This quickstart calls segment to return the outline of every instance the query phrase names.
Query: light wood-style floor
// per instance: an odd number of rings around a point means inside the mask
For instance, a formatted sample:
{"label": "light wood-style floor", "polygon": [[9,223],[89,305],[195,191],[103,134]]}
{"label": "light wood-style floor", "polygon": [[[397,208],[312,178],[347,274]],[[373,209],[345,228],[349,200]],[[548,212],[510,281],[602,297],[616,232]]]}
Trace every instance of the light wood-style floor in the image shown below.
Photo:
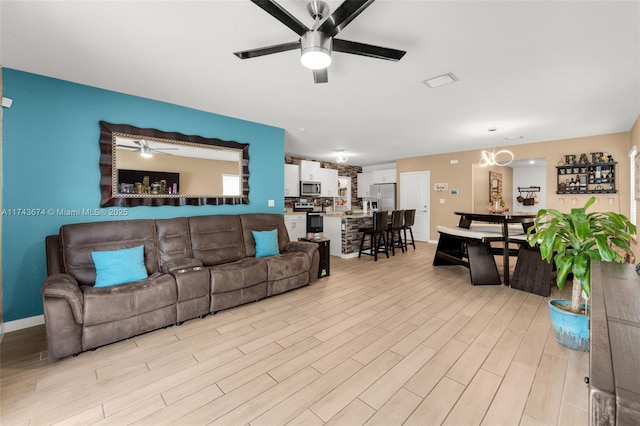
{"label": "light wood-style floor", "polygon": [[458,266],[433,268],[434,245],[419,243],[417,249],[375,262],[370,258],[344,260],[332,257],[331,276],[291,292],[124,341],[56,362],[48,361],[43,326],[6,334],[1,346],[1,425],[171,424],[272,425],[363,425],[587,425],[588,391],[583,379],[588,373],[588,354],[567,350],[555,342],[545,298],[500,286],[470,286],[468,270]]}

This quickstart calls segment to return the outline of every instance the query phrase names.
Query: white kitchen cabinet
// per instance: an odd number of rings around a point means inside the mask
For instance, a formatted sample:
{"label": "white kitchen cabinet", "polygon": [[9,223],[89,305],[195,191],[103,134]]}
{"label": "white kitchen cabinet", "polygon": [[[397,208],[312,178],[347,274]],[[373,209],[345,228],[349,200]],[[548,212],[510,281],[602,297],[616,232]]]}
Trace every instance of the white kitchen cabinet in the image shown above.
{"label": "white kitchen cabinet", "polygon": [[370,198],[370,187],[373,182],[373,172],[366,172],[362,173],[357,173],[357,198]]}
{"label": "white kitchen cabinet", "polygon": [[323,233],[324,237],[330,239],[330,255],[341,257],[342,232],[341,228],[342,224],[342,220],[340,216],[336,216],[326,215],[323,219]]}
{"label": "white kitchen cabinet", "polygon": [[299,166],[299,181],[306,181],[319,182],[320,180],[321,166],[320,162],[303,160],[298,160],[294,163]]}
{"label": "white kitchen cabinet", "polygon": [[300,192],[300,177],[299,166],[295,164],[285,164],[284,174],[285,192],[285,197],[299,197],[300,195],[299,190]]}
{"label": "white kitchen cabinet", "polygon": [[300,238],[306,237],[306,213],[304,214],[288,214],[284,215],[284,219],[287,230],[291,241],[296,241]]}
{"label": "white kitchen cabinet", "polygon": [[372,172],[372,183],[376,184],[379,183],[396,183],[396,169],[387,169],[383,170],[375,170]]}
{"label": "white kitchen cabinet", "polygon": [[336,197],[338,194],[338,170],[333,169],[319,168],[319,173],[321,185],[321,197]]}

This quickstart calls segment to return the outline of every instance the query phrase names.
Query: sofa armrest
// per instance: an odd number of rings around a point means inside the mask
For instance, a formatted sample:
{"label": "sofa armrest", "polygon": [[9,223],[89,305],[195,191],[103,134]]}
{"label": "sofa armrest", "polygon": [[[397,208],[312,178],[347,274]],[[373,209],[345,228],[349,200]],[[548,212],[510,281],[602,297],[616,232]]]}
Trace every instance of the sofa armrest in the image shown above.
{"label": "sofa armrest", "polygon": [[301,252],[306,253],[309,257],[311,262],[311,266],[309,270],[309,281],[310,283],[318,279],[319,261],[320,256],[319,253],[318,244],[313,242],[301,241],[291,241],[286,244],[284,252]]}
{"label": "sofa armrest", "polygon": [[67,274],[54,274],[47,277],[44,282],[42,288],[42,293],[45,298],[53,298],[64,299],[68,302],[72,312],[74,320],[79,324],[83,324],[83,295],[77,282],[73,277]]}
{"label": "sofa armrest", "polygon": [[164,263],[161,267],[161,271],[165,273],[171,273],[183,270],[187,270],[203,266],[202,261],[194,258],[179,258]]}
{"label": "sofa armrest", "polygon": [[285,248],[285,252],[303,252],[307,254],[313,260],[314,252],[318,251],[318,244],[312,242],[300,241],[291,241],[286,244]]}

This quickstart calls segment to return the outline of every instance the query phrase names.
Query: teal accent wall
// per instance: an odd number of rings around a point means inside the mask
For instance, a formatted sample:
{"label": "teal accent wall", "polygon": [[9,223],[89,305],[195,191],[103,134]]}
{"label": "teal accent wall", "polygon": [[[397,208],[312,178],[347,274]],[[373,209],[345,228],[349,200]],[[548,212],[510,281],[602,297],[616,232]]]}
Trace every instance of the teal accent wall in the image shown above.
{"label": "teal accent wall", "polygon": [[[170,131],[249,143],[249,205],[135,207],[126,209],[126,218],[168,218],[182,216],[267,212],[281,214],[284,210],[284,129],[147,99],[4,68],[3,73],[3,96],[13,99],[12,107],[3,109],[3,173],[2,180],[3,202],[3,305],[5,322],[36,316],[43,313],[40,289],[46,274],[46,265],[44,240],[46,235],[57,234],[60,226],[68,223],[123,219],[123,217],[90,217],[57,215],[58,209],[98,209],[100,204],[99,137],[99,121]],[[46,214],[29,215],[29,209],[42,209]],[[275,200],[275,207],[268,207],[268,200]]]}

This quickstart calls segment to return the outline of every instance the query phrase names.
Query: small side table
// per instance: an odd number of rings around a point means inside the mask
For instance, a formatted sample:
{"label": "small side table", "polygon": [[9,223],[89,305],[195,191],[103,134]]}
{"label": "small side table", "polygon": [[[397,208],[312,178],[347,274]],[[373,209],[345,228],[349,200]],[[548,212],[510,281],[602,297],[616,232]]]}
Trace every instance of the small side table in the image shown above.
{"label": "small side table", "polygon": [[330,239],[323,237],[319,239],[298,238],[299,241],[304,241],[316,243],[319,245],[319,255],[320,259],[319,262],[318,279],[330,275]]}

